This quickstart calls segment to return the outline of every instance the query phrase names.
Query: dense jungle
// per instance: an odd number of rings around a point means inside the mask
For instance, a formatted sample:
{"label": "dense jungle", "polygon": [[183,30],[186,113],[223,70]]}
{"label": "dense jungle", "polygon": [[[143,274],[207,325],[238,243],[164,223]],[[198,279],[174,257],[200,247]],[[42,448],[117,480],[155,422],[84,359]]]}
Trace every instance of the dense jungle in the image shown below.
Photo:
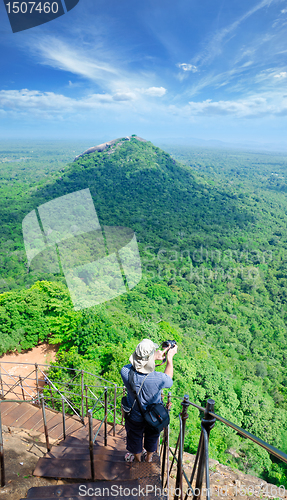
{"label": "dense jungle", "polygon": [[[1,273],[0,280],[0,354],[10,351],[28,349],[43,341],[59,345],[57,362],[63,366],[87,369],[121,385],[119,372],[140,340],[147,337],[159,343],[167,339],[175,339],[178,345],[172,394],[178,396],[189,395],[190,400],[204,406],[208,397],[214,398],[216,412],[287,453],[287,326],[287,281],[286,277],[287,235],[286,223],[287,201],[286,154],[164,145],[166,151],[133,135],[130,140],[123,138],[103,151],[85,155],[73,160],[91,144],[75,143],[0,144],[0,207],[1,219],[0,250]],[[136,234],[142,268],[142,279],[132,290],[108,302],[81,310],[74,310],[64,275],[35,266],[29,269],[22,235],[22,221],[27,214],[48,201],[89,187],[101,226],[130,227]],[[211,434],[210,453],[212,458],[262,477],[275,484],[287,486],[287,468],[253,443],[242,439],[231,430],[217,423]],[[197,409],[192,409],[188,418],[186,450],[195,454],[200,431],[200,422]],[[84,256],[81,252],[74,254],[76,262],[87,262],[91,257],[88,247]],[[176,428],[179,403],[175,401],[172,408],[172,426]]]}

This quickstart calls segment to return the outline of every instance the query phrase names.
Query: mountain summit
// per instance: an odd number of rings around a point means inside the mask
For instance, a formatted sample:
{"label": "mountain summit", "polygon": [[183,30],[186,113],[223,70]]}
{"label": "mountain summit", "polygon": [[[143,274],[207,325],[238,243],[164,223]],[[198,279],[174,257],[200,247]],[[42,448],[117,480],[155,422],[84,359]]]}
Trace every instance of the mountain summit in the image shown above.
{"label": "mountain summit", "polygon": [[124,141],[130,141],[132,138],[137,140],[141,142],[147,142],[146,140],[141,138],[136,135],[131,135],[133,136],[126,136],[126,137],[113,140],[101,144],[90,148],[86,150],[81,154],[77,156],[76,157],[74,161],[87,154],[90,154],[96,152],[101,152],[109,148],[109,147],[117,145],[118,146],[122,145]]}

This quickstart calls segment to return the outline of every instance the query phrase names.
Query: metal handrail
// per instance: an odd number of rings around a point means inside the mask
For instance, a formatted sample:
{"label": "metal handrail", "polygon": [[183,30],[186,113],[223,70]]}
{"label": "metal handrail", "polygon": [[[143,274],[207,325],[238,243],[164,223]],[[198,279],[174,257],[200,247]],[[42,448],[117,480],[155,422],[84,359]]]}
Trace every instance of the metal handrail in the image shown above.
{"label": "metal handrail", "polygon": [[275,447],[266,442],[245,430],[241,428],[235,424],[229,421],[217,414],[210,412],[210,415],[233,429],[244,437],[251,440],[263,448],[271,454],[278,458],[284,462],[287,463],[287,454],[286,454]]}
{"label": "metal handrail", "polygon": [[97,399],[92,409],[88,411],[92,412],[93,415],[93,413],[95,408],[98,403],[98,402],[102,402],[101,399],[102,394],[105,394],[105,391],[103,391],[99,397]]}
{"label": "metal handrail", "polygon": [[[89,444],[90,458],[91,472],[91,476],[93,481],[95,480],[94,461],[93,447],[96,439],[98,435],[103,423],[104,423],[104,446],[107,446],[107,426],[108,404],[108,391],[106,386],[104,393],[104,404],[105,412],[104,416],[94,437],[93,436],[93,410],[89,410],[88,412],[89,422]],[[115,430],[115,422],[114,424],[114,432]],[[96,403],[97,404],[98,400]]]}
{"label": "metal handrail", "polygon": [[107,415],[106,413],[100,424],[95,435],[93,439],[93,444],[94,444],[97,437],[100,431],[102,425],[107,417]]}
{"label": "metal handrail", "polygon": [[[182,410],[179,416],[180,426],[176,447],[174,451],[167,445],[167,441],[164,437],[162,448],[163,457],[168,456],[170,451],[173,458],[169,469],[167,460],[165,485],[164,485],[165,469],[165,463],[162,464],[162,486],[167,486],[174,463],[176,462],[177,468],[176,486],[174,500],[183,500],[182,478],[184,478],[187,484],[189,490],[185,494],[184,500],[186,500],[191,492],[194,500],[200,499],[202,491],[204,472],[205,470],[206,494],[206,499],[210,500],[209,458],[208,450],[209,434],[214,425],[217,420],[221,422],[234,430],[243,437],[251,440],[277,458],[287,463],[287,454],[233,423],[213,412],[215,403],[212,399],[208,399],[206,408],[190,401],[187,395],[183,398],[172,396],[176,399],[181,399],[182,403]],[[204,417],[201,422],[201,432],[192,472],[189,480],[182,466],[182,456],[185,427],[185,422],[188,416],[187,409],[190,406],[196,407],[200,411],[204,413]],[[191,486],[195,478],[196,482],[195,489]],[[171,398],[170,392],[168,396],[168,402]]]}
{"label": "metal handrail", "polygon": [[61,396],[68,405],[79,418],[80,418],[81,422],[83,422],[83,419],[74,408],[67,399],[53,383],[41,370],[40,371],[46,378],[52,386]]}
{"label": "metal handrail", "polygon": [[[8,373],[4,368],[5,373],[6,371],[5,375],[13,379],[15,383],[5,395],[6,395],[10,392],[18,385],[19,385],[20,381],[19,379],[17,380],[13,375]],[[27,393],[29,392],[23,388],[23,389],[31,398],[31,394]],[[5,381],[4,383],[9,387],[9,386]],[[32,372],[29,374],[30,375]],[[2,376],[1,379],[2,381]]]}
{"label": "metal handrail", "polygon": [[[47,450],[49,451],[50,447],[46,414],[46,408],[62,412],[63,428],[63,438],[66,438],[65,405],[67,405],[75,416],[79,418],[84,425],[84,412],[86,404],[86,411],[89,416],[89,424],[92,424],[92,413],[97,410],[96,405],[104,414],[96,433],[95,436],[92,436],[92,425],[89,433],[92,437],[91,442],[92,448],[104,423],[104,445],[107,446],[107,428],[109,414],[113,423],[113,435],[115,436],[118,409],[117,399],[120,395],[117,391],[117,384],[109,381],[91,373],[83,370],[43,364],[6,362],[0,360],[0,367],[3,362],[2,373],[0,369],[0,383],[1,387],[0,396],[0,402],[15,402],[15,399],[4,399],[4,394],[7,395],[11,391],[15,397],[17,402],[22,403],[26,402],[36,404],[41,407],[44,426],[44,430]],[[36,367],[24,377],[19,376],[19,380],[13,375],[9,373],[6,365],[31,366]],[[3,442],[1,435],[1,405],[0,407],[0,462],[1,484],[5,485],[4,457]],[[56,381],[61,375],[61,370],[70,371],[71,380]],[[81,410],[77,409],[73,402],[77,396],[81,398]],[[90,378],[86,377],[90,384],[85,384],[84,375],[92,376],[96,379],[94,384],[92,384]],[[26,389],[26,386],[34,392],[36,396],[31,396]],[[78,394],[69,389],[82,387]],[[92,401],[93,406],[92,410],[88,410],[88,401]],[[76,383],[75,378],[81,376],[81,383]],[[17,387],[20,387],[19,394],[13,390]],[[47,375],[47,369],[51,368],[51,374]],[[30,396],[25,401],[25,393]],[[91,455],[91,467],[93,458]],[[101,394],[98,398],[97,392]],[[70,402],[70,395],[73,399]],[[35,374],[35,378],[30,375]],[[60,411],[60,403],[62,407]]]}

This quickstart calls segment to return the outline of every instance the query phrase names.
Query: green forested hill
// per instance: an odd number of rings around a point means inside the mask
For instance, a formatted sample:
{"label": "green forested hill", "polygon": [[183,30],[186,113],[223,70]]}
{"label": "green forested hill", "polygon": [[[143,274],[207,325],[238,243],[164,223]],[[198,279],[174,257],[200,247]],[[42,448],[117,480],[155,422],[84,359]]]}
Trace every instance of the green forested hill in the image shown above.
{"label": "green forested hill", "polygon": [[[2,183],[1,215],[2,287],[11,290],[0,295],[1,332],[0,349],[27,348],[44,339],[61,344],[59,361],[70,366],[86,366],[107,378],[120,382],[119,369],[128,359],[130,353],[141,338],[149,337],[158,342],[167,338],[176,338],[180,346],[176,364],[173,393],[179,395],[188,393],[191,399],[204,405],[208,396],[215,399],[217,412],[287,452],[286,416],[287,404],[286,251],[287,241],[286,220],[287,200],[284,187],[273,182],[273,177],[282,177],[287,157],[277,157],[239,153],[232,158],[226,153],[201,153],[200,160],[195,161],[196,152],[181,154],[181,165],[165,152],[149,143],[134,139],[121,141],[104,151],[86,155],[24,189],[13,197]],[[23,244],[21,224],[26,214],[47,201],[89,187],[101,225],[130,227],[136,232],[143,269],[143,279],[133,290],[108,303],[82,311],[73,311],[63,275],[41,274],[38,270],[28,274]],[[240,438],[218,424],[212,432],[211,446],[213,458],[265,476],[274,482],[285,483],[284,467],[271,461],[267,453]],[[190,451],[195,451],[199,432],[198,413],[191,411],[187,441]],[[231,447],[237,450],[239,458],[227,452]],[[5,190],[10,201],[9,208],[5,202]]]}

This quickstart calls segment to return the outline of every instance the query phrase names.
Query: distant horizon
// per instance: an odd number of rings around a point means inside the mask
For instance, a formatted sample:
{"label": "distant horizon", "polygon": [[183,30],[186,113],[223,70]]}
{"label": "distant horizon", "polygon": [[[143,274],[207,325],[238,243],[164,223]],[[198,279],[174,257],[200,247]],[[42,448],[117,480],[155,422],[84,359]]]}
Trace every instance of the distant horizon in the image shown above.
{"label": "distant horizon", "polygon": [[[230,142],[217,139],[205,139],[193,137],[160,137],[148,138],[138,134],[136,135],[148,141],[161,148],[168,146],[190,148],[188,147],[193,147],[201,149],[228,150],[233,150],[246,151],[250,150],[256,152],[280,154],[287,154],[287,143],[285,144],[267,143],[261,144],[254,141],[245,142]],[[82,138],[57,138],[37,137],[33,139],[24,136],[15,138],[8,137],[6,138],[0,137],[0,145],[4,145],[5,143],[23,145],[24,142],[27,147],[42,143],[52,144],[61,143],[82,145],[86,149],[116,139],[122,138],[132,134],[119,135],[116,137],[111,134],[106,136],[93,138],[92,137]]]}

